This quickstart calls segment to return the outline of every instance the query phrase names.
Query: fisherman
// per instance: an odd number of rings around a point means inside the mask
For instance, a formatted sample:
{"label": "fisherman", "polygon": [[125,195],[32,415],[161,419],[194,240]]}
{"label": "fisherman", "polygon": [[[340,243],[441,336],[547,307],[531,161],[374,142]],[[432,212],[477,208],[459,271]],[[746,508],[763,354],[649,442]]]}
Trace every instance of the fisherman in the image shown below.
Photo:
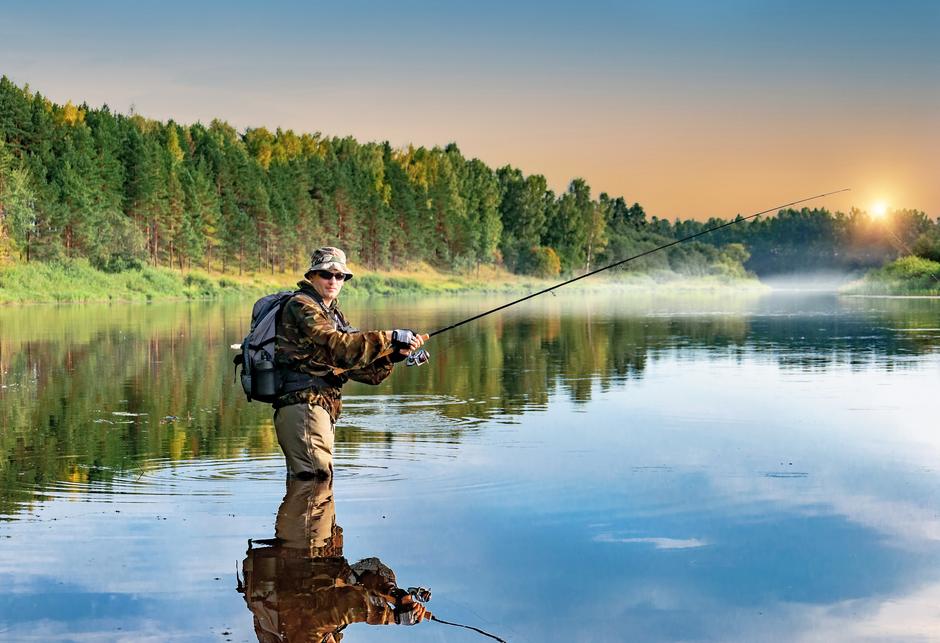
{"label": "fisherman", "polygon": [[341,388],[349,379],[376,386],[389,376],[395,363],[400,362],[423,344],[427,336],[404,329],[388,331],[360,331],[350,326],[337,305],[337,299],[344,283],[353,277],[344,252],[336,247],[320,247],[312,253],[310,266],[300,283],[298,292],[284,305],[276,329],[275,365],[287,375],[287,391],[274,402],[274,423],[279,443],[285,456],[289,475],[301,479],[329,479],[333,472],[332,460],[335,426],[341,411]]}

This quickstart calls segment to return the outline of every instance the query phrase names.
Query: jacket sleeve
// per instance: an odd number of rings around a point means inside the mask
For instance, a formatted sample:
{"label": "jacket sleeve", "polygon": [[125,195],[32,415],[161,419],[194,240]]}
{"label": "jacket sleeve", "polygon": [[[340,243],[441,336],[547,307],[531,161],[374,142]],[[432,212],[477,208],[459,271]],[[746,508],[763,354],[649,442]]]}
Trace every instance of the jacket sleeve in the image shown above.
{"label": "jacket sleeve", "polygon": [[367,384],[375,385],[379,384],[387,378],[391,373],[393,369],[393,364],[389,359],[387,355],[376,360],[364,368],[350,370],[344,373],[351,379],[355,381]]}
{"label": "jacket sleeve", "polygon": [[332,321],[316,302],[304,302],[294,298],[284,307],[287,318],[299,327],[305,343],[309,346],[311,357],[316,361],[332,368],[347,369],[362,369],[378,359],[381,353],[391,348],[391,331],[369,331],[353,333],[344,333],[335,329]]}

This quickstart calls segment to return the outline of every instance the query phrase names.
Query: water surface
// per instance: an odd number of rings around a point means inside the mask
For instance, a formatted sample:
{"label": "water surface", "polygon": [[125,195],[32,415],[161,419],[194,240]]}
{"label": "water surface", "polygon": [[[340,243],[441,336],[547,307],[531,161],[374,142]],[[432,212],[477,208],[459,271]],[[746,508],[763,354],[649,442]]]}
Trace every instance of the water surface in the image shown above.
{"label": "water surface", "polygon": [[[510,641],[733,640],[937,640],[940,636],[940,438],[936,423],[940,374],[940,300],[854,299],[786,294],[741,297],[640,295],[616,291],[543,297],[434,339],[428,367],[399,370],[382,386],[349,385],[337,437],[337,477],[331,490],[288,490],[268,406],[246,403],[233,379],[229,347],[244,331],[251,302],[0,308],[0,612],[0,638],[7,640],[257,640],[271,616],[308,627],[340,603],[335,588],[315,596],[290,578],[339,577],[361,560],[377,557],[401,585],[433,588],[429,610],[449,621],[474,625]],[[344,308],[357,326],[437,328],[504,301],[474,296],[423,301],[379,300],[349,302]],[[430,622],[411,627],[354,623],[342,631],[343,640],[488,641],[475,632]],[[237,591],[247,564],[254,589]]]}

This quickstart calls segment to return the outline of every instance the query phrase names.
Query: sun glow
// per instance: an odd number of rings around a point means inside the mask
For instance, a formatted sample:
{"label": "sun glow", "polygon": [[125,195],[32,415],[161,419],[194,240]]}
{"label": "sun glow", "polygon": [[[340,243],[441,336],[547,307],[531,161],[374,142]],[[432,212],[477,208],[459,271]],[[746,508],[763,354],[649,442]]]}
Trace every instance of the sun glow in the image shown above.
{"label": "sun glow", "polygon": [[882,218],[887,214],[888,208],[887,203],[880,201],[872,205],[869,211],[871,215],[876,218]]}

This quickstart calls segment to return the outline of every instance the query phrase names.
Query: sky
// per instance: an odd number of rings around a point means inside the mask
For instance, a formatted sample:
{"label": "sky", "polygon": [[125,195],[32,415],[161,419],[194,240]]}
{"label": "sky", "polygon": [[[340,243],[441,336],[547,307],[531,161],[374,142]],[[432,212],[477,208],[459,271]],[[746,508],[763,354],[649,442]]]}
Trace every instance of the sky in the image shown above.
{"label": "sky", "polygon": [[466,157],[478,157],[494,168],[508,164],[546,176],[552,189],[562,192],[574,177],[586,178],[595,197],[602,192],[642,204],[649,214],[672,219],[746,214],[841,187],[853,190],[811,203],[833,209],[870,208],[877,202],[940,214],[940,1],[809,0],[611,2],[598,0],[525,2],[256,2],[14,2],[0,0],[0,73],[63,104],[67,100],[186,123],[220,118],[239,128],[264,126],[391,143],[395,146],[457,144]]}

